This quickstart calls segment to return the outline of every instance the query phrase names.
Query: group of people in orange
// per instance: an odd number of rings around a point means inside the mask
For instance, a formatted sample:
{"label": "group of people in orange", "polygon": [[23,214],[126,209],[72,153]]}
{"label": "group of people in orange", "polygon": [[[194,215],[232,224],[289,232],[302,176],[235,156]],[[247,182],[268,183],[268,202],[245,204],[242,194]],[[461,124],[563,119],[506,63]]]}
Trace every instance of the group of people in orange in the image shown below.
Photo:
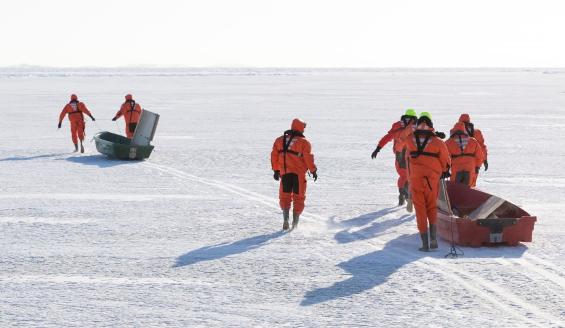
{"label": "group of people in orange", "polygon": [[[407,209],[410,213],[415,208],[418,228],[422,241],[421,251],[427,251],[438,247],[436,226],[437,218],[437,201],[440,179],[449,178],[453,181],[475,187],[480,168],[483,164],[486,172],[488,168],[487,150],[481,130],[475,128],[468,114],[462,114],[450,132],[449,139],[444,143],[445,134],[434,130],[431,114],[423,111],[418,118],[414,109],[408,109],[379,142],[371,157],[374,159],[386,144],[393,140],[393,151],[395,155],[395,166],[398,174],[399,206],[407,202]],[[279,192],[279,203],[283,213],[283,230],[295,229],[305,205],[307,182],[305,173],[310,172],[315,182],[318,177],[310,142],[304,137],[305,122],[297,118],[292,121],[291,128],[275,140],[271,154],[271,165],[274,179],[280,181]],[[80,140],[80,151],[84,152],[83,142],[85,135],[85,127],[84,114],[96,121],[84,103],[79,101],[74,93],[60,114],[58,128],[60,128],[65,115],[69,116],[72,140],[77,152]],[[142,111],[141,106],[133,100],[132,94],[127,94],[121,108],[111,120],[115,121],[123,115],[125,122],[125,131],[128,138],[132,138]],[[291,205],[293,205],[292,228],[289,224]]]}
{"label": "group of people in orange", "polygon": [[[486,172],[488,168],[487,150],[481,130],[475,128],[468,114],[462,114],[450,132],[448,140],[444,143],[445,134],[434,129],[431,113],[423,112],[418,116],[414,110],[408,109],[379,142],[371,156],[373,160],[388,142],[393,141],[393,151],[395,155],[395,165],[398,175],[397,185],[399,190],[399,207],[407,201],[407,210],[411,213],[415,209],[418,230],[422,241],[420,252],[438,248],[437,235],[437,202],[440,180],[450,178],[451,181],[465,184],[471,187],[475,187],[480,168],[483,164]],[[315,182],[318,177],[310,142],[303,136],[307,124],[299,119],[294,119],[289,130],[275,140],[271,153],[271,164],[274,179],[279,182],[279,203],[283,213],[283,230],[295,229],[305,205],[307,181],[306,174],[310,171]],[[292,224],[289,223],[292,204]]]}
{"label": "group of people in orange", "polygon": [[399,201],[399,207],[407,201],[407,209],[410,213],[414,206],[416,213],[417,225],[422,241],[421,251],[427,251],[438,248],[437,237],[437,202],[440,179],[450,178],[452,182],[463,183],[474,189],[481,165],[488,171],[487,149],[480,129],[475,129],[468,114],[462,114],[450,132],[448,140],[444,143],[445,134],[434,130],[432,118],[428,112],[424,112],[417,116],[414,110],[408,109],[398,122],[395,122],[390,130],[379,142],[371,156],[374,160],[380,151],[389,141],[393,140],[393,151],[395,155],[395,164],[398,175]]}
{"label": "group of people in orange", "polygon": [[[76,153],[79,149],[79,141],[81,153],[84,153],[84,148],[83,143],[85,136],[85,122],[84,115],[89,116],[93,122],[95,119],[84,103],[78,100],[78,96],[72,93],[69,103],[66,104],[62,110],[59,116],[58,128],[60,129],[64,118],[67,114],[70,124],[71,134],[71,138],[75,148]],[[125,122],[125,128],[126,136],[131,139],[133,136],[141,115],[142,109],[140,104],[136,103],[131,94],[127,94],[125,97],[125,102],[121,105],[120,109],[112,119],[114,122],[123,115]]]}

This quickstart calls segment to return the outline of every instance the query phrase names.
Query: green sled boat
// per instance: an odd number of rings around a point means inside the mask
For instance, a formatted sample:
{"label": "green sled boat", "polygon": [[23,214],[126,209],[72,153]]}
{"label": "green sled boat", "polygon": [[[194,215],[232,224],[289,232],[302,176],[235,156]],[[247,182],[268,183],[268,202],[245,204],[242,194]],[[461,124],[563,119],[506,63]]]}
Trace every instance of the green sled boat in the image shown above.
{"label": "green sled boat", "polygon": [[106,131],[98,133],[94,136],[97,150],[101,153],[109,157],[124,160],[142,160],[148,158],[155,146],[151,145],[135,145],[131,144],[131,140],[123,136]]}

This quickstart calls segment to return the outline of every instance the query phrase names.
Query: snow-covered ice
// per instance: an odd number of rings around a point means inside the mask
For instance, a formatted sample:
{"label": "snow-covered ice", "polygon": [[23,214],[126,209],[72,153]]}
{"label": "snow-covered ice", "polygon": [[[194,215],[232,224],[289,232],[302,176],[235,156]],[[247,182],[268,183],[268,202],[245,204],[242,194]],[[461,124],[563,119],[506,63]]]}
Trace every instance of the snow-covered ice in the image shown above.
{"label": "snow-covered ice", "polygon": [[[0,178],[0,326],[66,327],[71,326],[299,327],[565,327],[565,257],[563,212],[565,143],[565,72],[552,70],[228,70],[172,70],[110,71],[22,71],[0,70]],[[377,141],[408,107],[432,113],[436,128],[447,132],[462,112],[468,112],[484,134],[489,148],[489,171],[480,173],[478,188],[512,201],[538,217],[533,242],[514,247],[465,249],[465,258],[443,259],[450,246],[442,240],[439,251],[427,254],[416,251],[419,244],[414,216],[397,206],[396,176],[390,144],[374,161],[369,157]],[[319,180],[309,182],[306,210],[298,229],[289,234],[280,232],[282,221],[268,156],[274,139],[287,129],[293,117],[302,117],[308,124],[306,135],[311,140],[319,169]],[[123,131],[123,121],[110,122],[125,94],[130,92],[144,108],[161,114],[152,157],[143,163],[109,160],[98,154],[90,137],[99,130]],[[58,132],[57,116],[71,93],[77,93],[98,120],[87,124],[86,154],[73,154],[67,120]]]}

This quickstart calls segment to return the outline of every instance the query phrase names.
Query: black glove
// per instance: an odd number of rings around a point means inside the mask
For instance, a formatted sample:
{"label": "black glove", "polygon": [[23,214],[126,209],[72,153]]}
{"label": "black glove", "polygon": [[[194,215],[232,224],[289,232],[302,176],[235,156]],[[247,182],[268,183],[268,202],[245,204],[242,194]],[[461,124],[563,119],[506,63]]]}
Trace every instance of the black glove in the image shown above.
{"label": "black glove", "polygon": [[280,172],[279,170],[275,170],[273,176],[274,180],[279,181],[280,177]]}
{"label": "black glove", "polygon": [[62,124],[62,122],[59,122],[58,125],[58,129],[60,129]]}
{"label": "black glove", "polygon": [[116,121],[117,119],[117,117],[115,117],[111,119],[113,120],[111,121]]}
{"label": "black glove", "polygon": [[480,167],[476,167],[475,169],[475,173],[478,174],[480,170]]}
{"label": "black glove", "polygon": [[317,171],[316,171],[312,173],[312,176],[315,182],[317,181],[318,175],[317,176]]}
{"label": "black glove", "polygon": [[95,118],[92,116],[90,116],[91,120],[94,121],[95,121]]}
{"label": "black glove", "polygon": [[483,165],[484,163],[485,171],[489,170],[488,169],[488,161],[486,160],[484,160]]}
{"label": "black glove", "polygon": [[371,155],[371,158],[374,159],[376,158],[378,153],[380,152],[381,148],[382,147],[378,146],[377,147],[373,152]]}
{"label": "black glove", "polygon": [[446,137],[445,133],[441,132],[435,132],[435,135],[441,139],[444,139]]}
{"label": "black glove", "polygon": [[445,179],[450,177],[451,175],[450,170],[449,172],[449,168],[448,170],[442,173],[441,178],[441,179]]}

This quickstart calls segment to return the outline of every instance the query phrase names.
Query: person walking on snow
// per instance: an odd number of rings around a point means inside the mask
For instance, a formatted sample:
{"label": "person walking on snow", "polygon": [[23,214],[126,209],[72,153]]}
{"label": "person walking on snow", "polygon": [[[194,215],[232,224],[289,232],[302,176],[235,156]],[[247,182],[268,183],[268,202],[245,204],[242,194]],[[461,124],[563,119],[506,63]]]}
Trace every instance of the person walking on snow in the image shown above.
{"label": "person walking on snow", "polygon": [[120,109],[112,119],[112,121],[116,121],[119,117],[124,116],[125,124],[125,129],[127,138],[131,139],[132,138],[140,118],[142,110],[141,106],[133,100],[131,93],[125,96],[125,102],[122,104]]}
{"label": "person walking on snow", "polygon": [[450,133],[451,135],[446,144],[452,160],[451,174],[451,181],[465,184],[471,187],[476,187],[472,184],[476,179],[480,167],[483,163],[484,159],[483,151],[478,141],[474,138],[469,136],[466,131],[464,123],[458,121]]}
{"label": "person walking on snow", "polygon": [[59,117],[58,128],[59,130],[61,128],[62,122],[67,114],[69,119],[71,131],[71,137],[76,150],[73,151],[78,152],[78,143],[80,140],[80,149],[81,153],[84,153],[83,141],[85,136],[85,127],[84,114],[88,115],[94,122],[95,119],[87,108],[83,102],[78,101],[78,97],[72,93],[71,98],[69,103],[65,105],[61,112]]}
{"label": "person walking on snow", "polygon": [[317,168],[314,162],[314,157],[311,151],[311,145],[304,135],[306,123],[297,118],[292,121],[290,130],[285,131],[283,135],[277,138],[274,143],[271,154],[271,164],[275,180],[280,181],[279,194],[280,207],[283,211],[283,230],[289,230],[289,220],[291,204],[293,203],[293,217],[292,226],[293,230],[297,226],[300,215],[303,211],[305,206],[306,190],[307,187],[306,174],[308,170],[312,174],[314,181],[317,181]]}
{"label": "person walking on snow", "polygon": [[[485,172],[488,170],[488,156],[487,147],[482,133],[480,129],[475,129],[474,125],[471,121],[469,114],[464,113],[460,115],[459,122],[465,123],[465,128],[468,135],[476,139],[480,145],[482,149],[484,157],[483,163]],[[472,187],[476,185],[476,181],[478,177],[478,172],[474,177],[474,179],[471,183]]]}
{"label": "person walking on snow", "polygon": [[405,114],[401,116],[400,120],[394,123],[388,133],[380,139],[376,148],[371,155],[371,159],[375,159],[382,148],[393,139],[393,151],[395,155],[395,165],[398,176],[397,184],[399,192],[398,200],[399,199],[398,206],[402,206],[407,200],[408,204],[407,208],[410,213],[411,211],[411,205],[406,168],[406,149],[402,137],[402,133],[407,126],[416,124],[417,117],[416,112],[412,109],[407,109]]}
{"label": "person walking on snow", "polygon": [[[449,177],[449,170],[451,163],[448,150],[445,144],[434,132],[431,116],[428,112],[422,112],[418,120],[416,130],[409,134],[405,142],[408,156],[408,177],[411,194],[416,213],[417,224],[422,242],[422,247],[418,249],[421,251],[428,251],[438,247],[437,238],[437,199],[439,191],[439,185],[440,179]],[[428,221],[429,223],[429,239],[428,236]]]}

